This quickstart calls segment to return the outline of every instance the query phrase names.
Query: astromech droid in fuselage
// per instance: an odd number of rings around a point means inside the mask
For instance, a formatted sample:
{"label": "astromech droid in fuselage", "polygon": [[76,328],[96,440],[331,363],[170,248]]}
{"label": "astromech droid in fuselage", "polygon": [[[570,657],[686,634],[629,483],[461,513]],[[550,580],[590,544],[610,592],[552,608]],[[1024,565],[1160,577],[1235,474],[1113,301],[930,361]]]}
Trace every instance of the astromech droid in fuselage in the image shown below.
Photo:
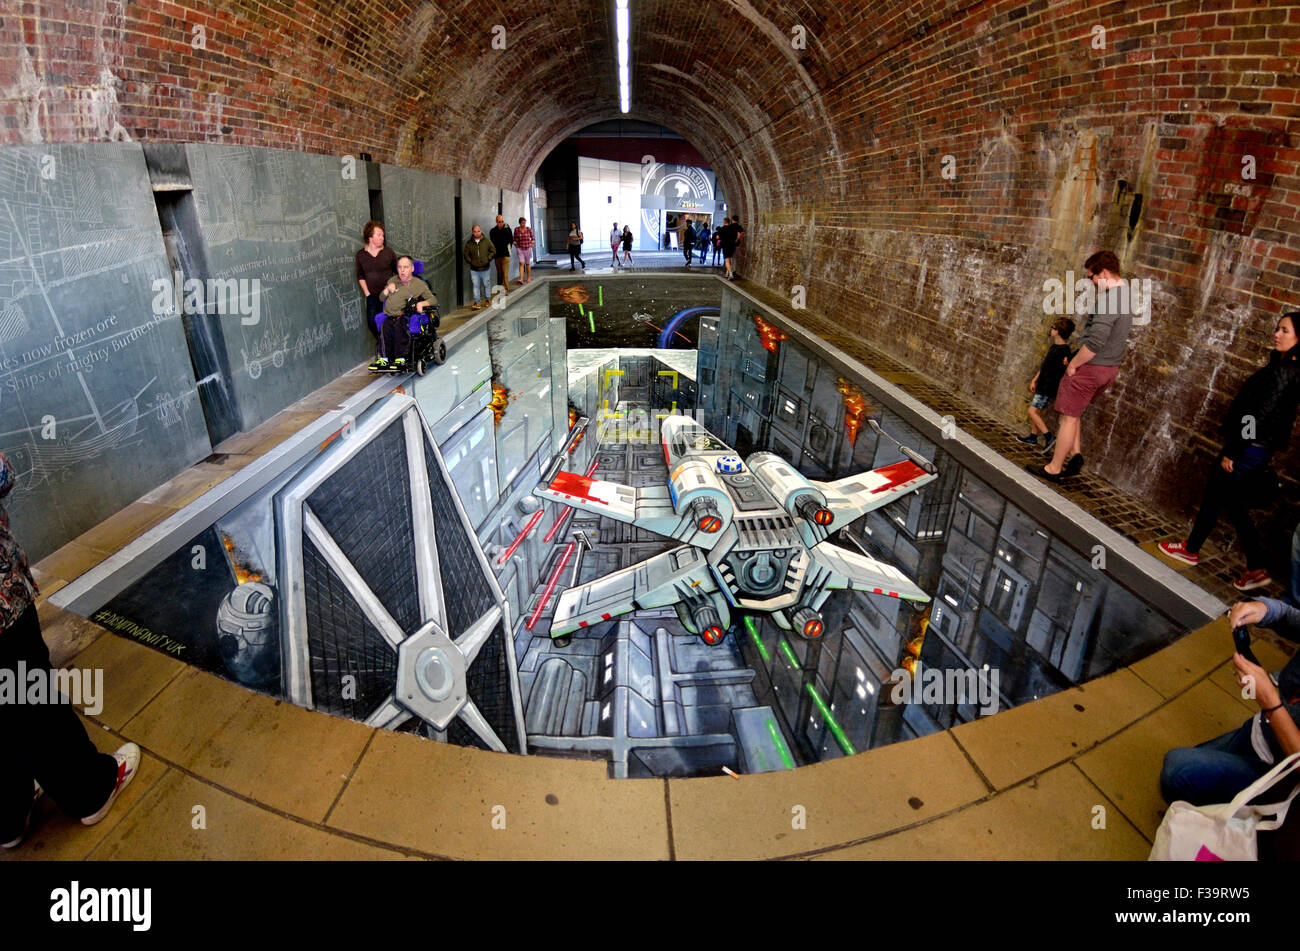
{"label": "astromech droid in fuselage", "polygon": [[551,637],[563,647],[576,631],[634,610],[674,606],[684,626],[710,644],[720,643],[737,612],[769,614],[777,624],[806,638],[818,638],[825,628],[820,609],[834,590],[850,589],[926,603],[930,597],[895,567],[833,545],[821,545],[831,532],[937,478],[933,465],[904,447],[904,461],[826,484],[808,480],[780,457],[768,452],[753,453],[743,463],[732,449],[691,418],[675,415],[663,420],[662,444],[670,475],[666,485],[636,488],[561,471],[535,494],[681,541],[681,546],[563,593],[551,626]]}

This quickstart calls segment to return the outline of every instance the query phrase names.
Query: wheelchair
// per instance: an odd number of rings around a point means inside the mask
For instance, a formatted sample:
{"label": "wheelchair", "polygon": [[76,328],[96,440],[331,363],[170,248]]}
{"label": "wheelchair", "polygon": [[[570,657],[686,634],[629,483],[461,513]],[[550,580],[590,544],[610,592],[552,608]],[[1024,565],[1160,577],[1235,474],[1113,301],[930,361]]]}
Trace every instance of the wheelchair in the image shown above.
{"label": "wheelchair", "polygon": [[[437,329],[440,324],[440,312],[436,302],[423,314],[416,310],[417,301],[414,297],[406,299],[401,316],[387,319],[408,321],[409,346],[404,367],[391,363],[381,368],[371,367],[371,373],[389,373],[404,372],[409,368],[422,377],[429,367],[443,364],[447,356],[445,340],[437,335]],[[423,271],[423,262],[416,261],[414,272],[418,277]]]}

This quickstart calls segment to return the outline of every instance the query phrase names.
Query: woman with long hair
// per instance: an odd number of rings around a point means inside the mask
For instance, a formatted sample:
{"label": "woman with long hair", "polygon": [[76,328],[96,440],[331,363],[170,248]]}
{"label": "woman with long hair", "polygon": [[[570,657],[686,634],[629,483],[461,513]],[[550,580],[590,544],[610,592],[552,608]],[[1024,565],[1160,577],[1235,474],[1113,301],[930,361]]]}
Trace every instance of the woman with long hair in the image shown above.
{"label": "woman with long hair", "polygon": [[381,292],[396,271],[397,258],[393,250],[385,246],[385,232],[381,221],[371,220],[365,224],[363,231],[364,246],[356,254],[356,277],[365,300],[364,309],[365,325],[377,342],[379,337],[379,325],[375,319],[383,310]]}
{"label": "woman with long hair", "polygon": [[1274,347],[1267,364],[1245,381],[1229,408],[1221,429],[1225,442],[1206,485],[1203,499],[1191,531],[1185,541],[1159,543],[1159,549],[1167,556],[1191,565],[1198,564],[1200,550],[1225,508],[1235,528],[1246,559],[1246,572],[1233,583],[1236,589],[1244,592],[1273,584],[1265,566],[1265,551],[1249,511],[1259,505],[1263,487],[1276,478],[1269,467],[1273,456],[1288,447],[1300,400],[1300,351],[1297,327],[1300,311],[1284,313],[1272,334]]}

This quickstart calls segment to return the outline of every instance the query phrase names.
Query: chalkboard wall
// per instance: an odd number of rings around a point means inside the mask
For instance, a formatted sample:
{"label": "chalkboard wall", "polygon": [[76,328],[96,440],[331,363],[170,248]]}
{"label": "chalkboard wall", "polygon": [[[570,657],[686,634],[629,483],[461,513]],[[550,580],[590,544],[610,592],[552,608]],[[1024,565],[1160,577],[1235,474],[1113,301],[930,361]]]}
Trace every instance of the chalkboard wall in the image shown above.
{"label": "chalkboard wall", "polygon": [[291,403],[340,376],[373,354],[372,338],[362,325],[362,303],[355,275],[355,257],[369,213],[369,196],[364,165],[344,158],[258,148],[190,145],[187,154],[212,279],[249,281],[247,297],[241,282],[239,312],[223,316],[224,336],[236,397],[246,430],[251,429]]}
{"label": "chalkboard wall", "polygon": [[[7,501],[15,534],[35,562],[213,452],[181,315],[197,300],[199,320],[219,320],[216,351],[204,365],[219,367],[232,417],[246,431],[373,356],[372,338],[364,328],[354,261],[370,206],[368,168],[352,159],[259,148],[191,144],[167,157],[169,174],[151,180],[144,149],[139,143],[0,147],[0,447],[17,469],[18,483]],[[456,264],[463,238],[455,233],[455,196],[462,194],[465,236],[474,220],[491,229],[501,189],[416,170],[384,166],[378,168],[389,246],[426,261],[426,274],[445,314],[456,308]],[[203,261],[207,274],[173,274],[159,216],[159,201],[191,232],[166,240],[183,245],[186,260]],[[522,195],[506,192],[507,210],[522,208]],[[186,289],[195,280],[204,288],[192,301]]]}
{"label": "chalkboard wall", "polygon": [[445,315],[456,309],[456,257],[458,253],[454,222],[456,179],[443,175],[383,165],[380,170],[387,244],[398,254],[408,254],[425,263],[424,278],[437,297],[441,312]]}
{"label": "chalkboard wall", "polygon": [[210,449],[181,321],[170,290],[171,278],[143,152],[139,144],[60,145],[0,148],[0,447],[17,471],[17,484],[6,501],[14,535],[35,562],[210,453]]}

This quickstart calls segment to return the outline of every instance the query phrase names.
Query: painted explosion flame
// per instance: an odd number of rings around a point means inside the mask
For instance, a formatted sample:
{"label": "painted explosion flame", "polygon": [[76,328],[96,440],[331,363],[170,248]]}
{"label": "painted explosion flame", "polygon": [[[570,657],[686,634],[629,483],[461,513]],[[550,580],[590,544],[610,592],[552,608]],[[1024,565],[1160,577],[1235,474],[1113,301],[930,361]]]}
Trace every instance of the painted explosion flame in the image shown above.
{"label": "painted explosion flame", "polygon": [[774,353],[778,352],[779,343],[790,338],[773,324],[765,320],[757,313],[753,317],[759,335],[761,345],[770,352]]}
{"label": "painted explosion flame", "polygon": [[851,444],[855,444],[857,436],[861,428],[863,420],[867,414],[870,406],[865,396],[857,386],[844,377],[838,377],[837,382],[837,390],[842,396],[845,409],[846,430]]}

